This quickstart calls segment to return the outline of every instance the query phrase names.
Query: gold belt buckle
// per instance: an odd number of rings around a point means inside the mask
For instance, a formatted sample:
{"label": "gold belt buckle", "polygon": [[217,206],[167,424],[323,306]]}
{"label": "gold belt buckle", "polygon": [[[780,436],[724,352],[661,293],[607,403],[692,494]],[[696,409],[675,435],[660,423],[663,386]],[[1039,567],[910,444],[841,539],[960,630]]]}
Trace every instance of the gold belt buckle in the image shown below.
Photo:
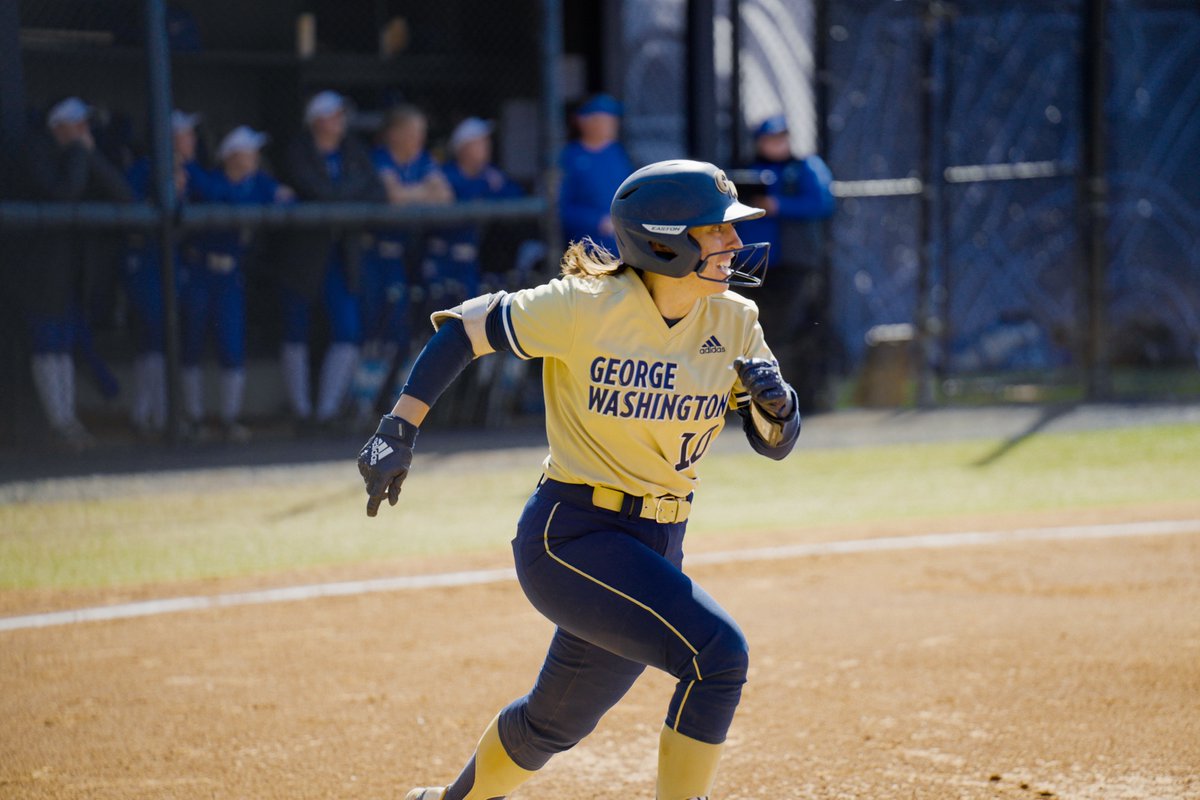
{"label": "gold belt buckle", "polygon": [[658,523],[673,523],[677,520],[680,509],[680,499],[672,496],[655,497],[655,521]]}

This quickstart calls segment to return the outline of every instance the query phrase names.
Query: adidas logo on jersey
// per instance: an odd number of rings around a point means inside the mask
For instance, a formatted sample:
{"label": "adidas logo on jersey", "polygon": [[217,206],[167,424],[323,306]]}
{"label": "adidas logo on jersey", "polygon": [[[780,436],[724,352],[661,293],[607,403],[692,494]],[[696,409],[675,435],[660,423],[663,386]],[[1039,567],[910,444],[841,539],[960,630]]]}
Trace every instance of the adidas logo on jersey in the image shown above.
{"label": "adidas logo on jersey", "polygon": [[726,349],[713,334],[704,343],[699,350],[699,354],[724,353]]}

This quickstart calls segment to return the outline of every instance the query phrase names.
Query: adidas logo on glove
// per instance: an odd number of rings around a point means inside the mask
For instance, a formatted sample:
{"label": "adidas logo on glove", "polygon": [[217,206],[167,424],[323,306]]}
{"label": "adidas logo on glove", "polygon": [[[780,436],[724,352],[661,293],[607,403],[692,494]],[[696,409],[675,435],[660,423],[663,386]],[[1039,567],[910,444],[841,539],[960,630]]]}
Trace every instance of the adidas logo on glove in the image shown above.
{"label": "adidas logo on glove", "polygon": [[370,465],[374,466],[381,459],[391,454],[395,450],[385,441],[378,437],[374,437],[371,443]]}

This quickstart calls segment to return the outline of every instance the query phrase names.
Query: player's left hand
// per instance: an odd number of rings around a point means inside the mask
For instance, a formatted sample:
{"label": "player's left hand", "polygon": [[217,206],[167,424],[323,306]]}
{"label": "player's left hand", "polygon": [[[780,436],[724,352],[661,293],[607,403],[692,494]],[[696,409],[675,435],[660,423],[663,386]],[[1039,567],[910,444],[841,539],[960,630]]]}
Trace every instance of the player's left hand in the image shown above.
{"label": "player's left hand", "polygon": [[753,402],[762,410],[775,419],[782,420],[790,418],[795,410],[794,391],[782,378],[777,362],[759,358],[739,358],[734,361],[733,366],[743,386],[750,394]]}
{"label": "player's left hand", "polygon": [[392,507],[397,503],[402,484],[409,472],[418,428],[402,418],[386,414],[381,420],[376,432],[363,447],[358,457],[358,466],[369,497],[366,510],[369,517],[374,517],[385,496]]}

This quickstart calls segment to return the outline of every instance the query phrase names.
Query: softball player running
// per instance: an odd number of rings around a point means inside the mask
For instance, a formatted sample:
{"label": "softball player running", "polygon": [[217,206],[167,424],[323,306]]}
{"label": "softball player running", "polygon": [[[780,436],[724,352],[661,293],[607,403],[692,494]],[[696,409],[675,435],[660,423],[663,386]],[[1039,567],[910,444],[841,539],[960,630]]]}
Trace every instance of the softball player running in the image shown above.
{"label": "softball player running", "polygon": [[715,165],[691,161],[667,161],[642,168],[623,181],[610,205],[620,259],[575,241],[564,254],[562,276],[534,289],[484,295],[432,316],[437,332],[418,358],[391,415],[386,415],[358,457],[372,517],[385,498],[394,506],[410,467],[418,427],[443,390],[474,357],[505,350],[523,359],[543,358],[549,452],[542,479],[524,508],[513,543],[517,576],[530,602],[557,626],[542,670],[529,693],[506,706],[487,726],[470,761],[449,787],[412,789],[407,800],[482,800],[505,797],[550,760],[584,738],[649,665],[678,678],[660,736],[657,798],[667,800],[709,797],[720,752],[746,680],[748,648],[740,628],[722,607],[682,571],[682,544],[700,461],[723,426],[727,408],[736,407],[752,449],[776,460],[788,455],[801,429],[795,394],[781,376],[760,330],[756,306],[727,287],[760,285],[769,246],[743,245],[732,225],[764,213],[739,202],[735,188]]}

